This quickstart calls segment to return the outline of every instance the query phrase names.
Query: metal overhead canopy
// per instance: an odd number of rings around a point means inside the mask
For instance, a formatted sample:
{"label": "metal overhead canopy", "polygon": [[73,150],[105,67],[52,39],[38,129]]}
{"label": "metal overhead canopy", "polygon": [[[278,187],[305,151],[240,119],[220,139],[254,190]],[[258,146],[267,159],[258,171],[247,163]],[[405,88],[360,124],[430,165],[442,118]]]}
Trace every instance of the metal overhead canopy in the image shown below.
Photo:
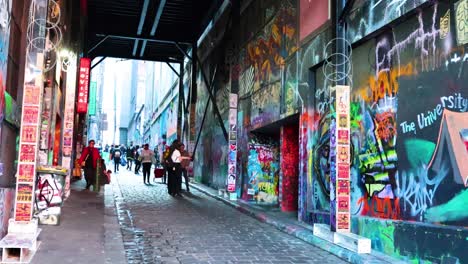
{"label": "metal overhead canopy", "polygon": [[88,19],[85,46],[85,51],[89,57],[93,58],[102,56],[155,61],[180,62],[185,58],[179,47],[186,51],[197,41],[224,0],[87,0],[87,7],[84,12]]}

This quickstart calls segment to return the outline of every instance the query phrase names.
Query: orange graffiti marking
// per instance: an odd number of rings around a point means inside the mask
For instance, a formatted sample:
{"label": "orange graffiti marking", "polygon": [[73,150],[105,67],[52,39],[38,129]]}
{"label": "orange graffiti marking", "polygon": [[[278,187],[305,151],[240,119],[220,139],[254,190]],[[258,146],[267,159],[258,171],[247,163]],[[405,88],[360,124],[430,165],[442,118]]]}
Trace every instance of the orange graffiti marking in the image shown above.
{"label": "orange graffiti marking", "polygon": [[358,200],[358,205],[363,207],[362,208],[361,214],[367,216],[380,218],[387,219],[391,219],[398,220],[402,218],[400,218],[401,212],[400,207],[399,198],[394,199],[386,198],[378,198],[376,195],[369,199],[366,195]]}
{"label": "orange graffiti marking", "polygon": [[[368,79],[368,85],[369,90],[366,88],[361,88],[358,92],[361,97],[366,101],[372,101],[376,102],[381,99],[383,99],[387,96],[394,96],[398,93],[399,87],[398,78],[404,76],[412,76],[416,73],[412,64],[408,63],[407,65],[387,71],[381,71],[377,77],[371,75]],[[370,89],[371,95],[369,96]]]}

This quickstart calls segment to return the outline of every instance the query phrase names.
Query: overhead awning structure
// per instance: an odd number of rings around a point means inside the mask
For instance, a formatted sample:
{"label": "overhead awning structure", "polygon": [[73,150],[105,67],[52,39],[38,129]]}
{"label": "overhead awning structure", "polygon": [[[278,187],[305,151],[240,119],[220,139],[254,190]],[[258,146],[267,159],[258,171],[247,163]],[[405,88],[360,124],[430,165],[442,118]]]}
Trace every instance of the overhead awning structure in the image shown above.
{"label": "overhead awning structure", "polygon": [[183,60],[184,54],[181,49],[185,51],[197,41],[213,17],[224,1],[220,0],[80,0],[86,3],[86,7],[82,9],[82,15],[87,16],[85,51],[88,57],[114,57],[130,59],[170,62],[179,62]]}

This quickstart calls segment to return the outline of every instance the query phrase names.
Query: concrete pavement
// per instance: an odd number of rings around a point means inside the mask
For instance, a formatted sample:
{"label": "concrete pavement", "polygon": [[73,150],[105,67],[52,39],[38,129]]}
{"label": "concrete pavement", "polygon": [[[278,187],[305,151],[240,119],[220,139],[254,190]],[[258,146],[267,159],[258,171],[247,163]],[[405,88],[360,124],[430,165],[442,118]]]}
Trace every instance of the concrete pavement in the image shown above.
{"label": "concrete pavement", "polygon": [[294,237],[284,233],[267,224],[258,221],[196,190],[189,193],[184,193],[182,197],[173,197],[167,194],[167,186],[159,183],[144,185],[141,175],[136,175],[121,169],[119,174],[114,175],[113,185],[115,193],[118,217],[122,232],[126,256],[129,263],[305,263],[347,263],[331,254]]}
{"label": "concrete pavement", "polygon": [[159,181],[145,186],[141,173],[137,175],[121,167],[119,173],[113,174],[112,183],[105,188],[105,194],[98,194],[82,190],[84,183],[80,182],[74,184],[71,197],[65,202],[60,226],[41,226],[44,230],[40,237],[43,242],[33,262],[37,264],[46,263],[240,263],[348,263],[344,260],[354,263],[387,263],[391,259],[376,255],[358,255],[313,236],[311,227],[297,221],[295,215],[253,206],[241,201],[230,201],[217,195],[217,191],[200,184],[192,184],[191,193],[183,193],[183,197],[173,197],[167,194],[167,187]]}
{"label": "concrete pavement", "polygon": [[[106,191],[106,195],[88,191],[83,191],[85,185],[84,181],[72,183],[72,191],[70,196],[65,202],[62,208],[62,214],[59,226],[40,225],[43,230],[39,237],[41,244],[31,263],[35,264],[54,263],[74,263],[72,264],[84,263],[88,264],[95,263],[103,263],[122,264],[127,263],[123,248],[120,229],[116,216],[113,197],[108,195],[113,192]],[[107,189],[112,186],[106,186]]]}

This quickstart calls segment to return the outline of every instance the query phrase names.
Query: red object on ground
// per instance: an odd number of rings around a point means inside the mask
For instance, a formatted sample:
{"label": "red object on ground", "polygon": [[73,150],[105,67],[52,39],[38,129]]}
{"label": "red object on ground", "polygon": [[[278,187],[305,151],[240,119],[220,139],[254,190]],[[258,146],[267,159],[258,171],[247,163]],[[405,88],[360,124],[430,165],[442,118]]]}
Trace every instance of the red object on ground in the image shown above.
{"label": "red object on ground", "polygon": [[164,174],[164,169],[162,168],[155,168],[154,173],[154,177],[157,178],[162,178]]}

